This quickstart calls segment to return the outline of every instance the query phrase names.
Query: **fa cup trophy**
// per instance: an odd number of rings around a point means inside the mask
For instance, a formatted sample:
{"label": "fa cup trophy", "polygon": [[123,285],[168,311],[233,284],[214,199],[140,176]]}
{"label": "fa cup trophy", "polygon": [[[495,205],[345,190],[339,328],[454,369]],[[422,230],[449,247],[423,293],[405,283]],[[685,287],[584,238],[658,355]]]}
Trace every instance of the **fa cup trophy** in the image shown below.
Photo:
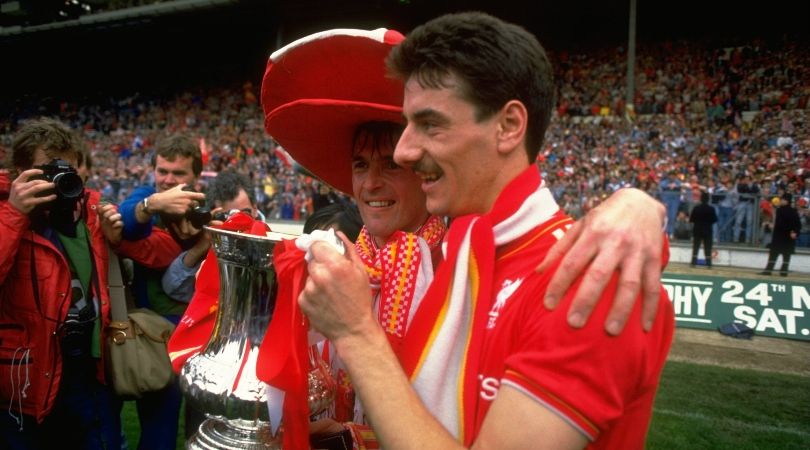
{"label": "fa cup trophy", "polygon": [[[272,433],[280,424],[271,424],[268,412],[268,401],[279,403],[282,399],[269,398],[269,391],[256,375],[256,365],[259,348],[273,314],[276,301],[277,282],[273,264],[273,248],[281,239],[281,234],[270,232],[265,236],[240,233],[207,227],[217,259],[220,278],[219,306],[213,332],[203,351],[188,360],[180,372],[180,385],[190,406],[205,414],[207,418],[187,444],[187,449],[280,449],[282,441],[280,433]],[[334,383],[321,359],[310,354],[311,368],[308,374],[310,414],[315,415],[327,410],[334,397]]]}

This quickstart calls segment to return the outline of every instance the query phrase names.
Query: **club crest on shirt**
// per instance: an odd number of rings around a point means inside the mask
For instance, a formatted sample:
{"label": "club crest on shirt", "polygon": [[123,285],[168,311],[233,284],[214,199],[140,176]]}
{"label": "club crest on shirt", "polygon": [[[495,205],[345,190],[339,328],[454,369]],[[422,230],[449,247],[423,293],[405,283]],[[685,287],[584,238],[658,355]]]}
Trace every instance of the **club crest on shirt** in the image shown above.
{"label": "club crest on shirt", "polygon": [[501,289],[496,296],[496,300],[489,313],[489,319],[487,325],[487,329],[494,329],[500,311],[505,305],[508,299],[509,299],[522,283],[523,279],[521,278],[514,281],[506,279],[503,283]]}

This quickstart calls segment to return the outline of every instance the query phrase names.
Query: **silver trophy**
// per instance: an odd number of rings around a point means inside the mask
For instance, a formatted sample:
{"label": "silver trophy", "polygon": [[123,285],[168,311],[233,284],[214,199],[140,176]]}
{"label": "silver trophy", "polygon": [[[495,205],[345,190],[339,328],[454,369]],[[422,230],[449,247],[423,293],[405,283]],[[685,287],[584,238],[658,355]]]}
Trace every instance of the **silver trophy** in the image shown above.
{"label": "silver trophy", "polygon": [[[276,275],[272,265],[274,245],[285,235],[270,232],[265,237],[205,227],[212,239],[212,246],[217,257],[220,279],[219,304],[216,321],[212,334],[204,350],[187,361],[181,371],[179,382],[189,404],[207,417],[196,433],[186,444],[187,449],[281,449],[281,433],[273,433],[279,424],[271,424],[268,412],[268,403],[281,402],[281,399],[268,398],[269,392],[256,375],[256,365],[258,352],[275,307],[277,289]],[[333,402],[335,384],[321,358],[310,353],[310,370],[308,374],[310,411],[312,415],[323,413]]]}

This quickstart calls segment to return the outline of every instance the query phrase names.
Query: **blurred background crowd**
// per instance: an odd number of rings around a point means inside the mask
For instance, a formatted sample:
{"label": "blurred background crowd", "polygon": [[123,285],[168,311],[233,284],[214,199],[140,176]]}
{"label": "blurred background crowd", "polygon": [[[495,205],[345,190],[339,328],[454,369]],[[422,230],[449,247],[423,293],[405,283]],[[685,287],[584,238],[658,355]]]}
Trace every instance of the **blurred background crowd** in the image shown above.
{"label": "blurred background crowd", "polygon": [[[629,186],[641,188],[667,205],[668,215],[667,233],[674,239],[689,239],[688,213],[699,200],[701,191],[708,191],[719,218],[715,238],[719,242],[767,246],[776,197],[790,193],[803,221],[799,247],[810,247],[810,126],[806,117],[810,112],[810,47],[785,36],[780,39],[745,39],[738,42],[688,39],[641,43],[636,50],[635,91],[632,107],[626,104],[626,50],[623,46],[552,49],[558,88],[558,107],[538,162],[558,201],[573,217],[580,217],[617,189]],[[118,203],[138,185],[149,182],[155,142],[168,135],[182,131],[200,142],[206,168],[197,188],[204,191],[206,181],[228,167],[247,175],[253,183],[258,204],[268,219],[305,220],[318,206],[351,199],[325,185],[302,169],[264,132],[258,85],[255,73],[242,80],[150,93],[137,89],[123,96],[27,96],[0,109],[0,153],[6,153],[18,124],[26,118],[41,115],[56,116],[81,132],[92,156],[92,170],[88,185]]]}

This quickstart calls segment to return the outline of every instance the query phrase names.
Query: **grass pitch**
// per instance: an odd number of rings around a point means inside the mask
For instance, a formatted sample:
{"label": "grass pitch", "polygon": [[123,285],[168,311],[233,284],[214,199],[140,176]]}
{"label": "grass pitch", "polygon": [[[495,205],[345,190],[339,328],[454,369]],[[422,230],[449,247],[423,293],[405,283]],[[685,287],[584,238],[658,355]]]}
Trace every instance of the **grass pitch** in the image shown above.
{"label": "grass pitch", "polygon": [[654,407],[653,419],[648,434],[647,449],[683,449],[742,450],[749,449],[810,450],[810,378],[800,376],[669,361],[664,371]]}
{"label": "grass pitch", "polygon": [[[647,448],[665,450],[725,450],[756,450],[767,449],[790,450],[810,450],[810,377],[671,361],[665,367],[655,403],[653,417],[648,433]],[[122,415],[125,433],[131,450],[136,450],[139,428],[134,402],[126,402]],[[183,428],[183,415],[181,411],[180,434],[177,441],[177,449],[184,449]]]}

